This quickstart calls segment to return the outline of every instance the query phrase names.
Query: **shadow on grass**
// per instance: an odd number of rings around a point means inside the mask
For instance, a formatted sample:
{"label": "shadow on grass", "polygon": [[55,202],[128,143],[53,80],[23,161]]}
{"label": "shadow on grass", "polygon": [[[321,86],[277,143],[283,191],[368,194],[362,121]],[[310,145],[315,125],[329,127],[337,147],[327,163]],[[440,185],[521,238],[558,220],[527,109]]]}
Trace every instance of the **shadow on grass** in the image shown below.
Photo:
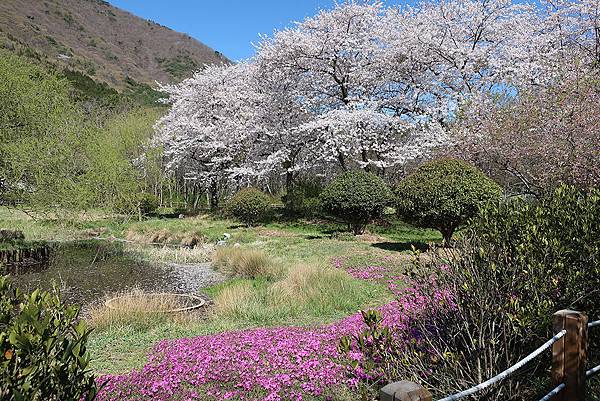
{"label": "shadow on grass", "polygon": [[324,235],[307,235],[303,236],[304,239],[311,240],[324,239],[329,238],[332,236],[330,235],[322,234]]}
{"label": "shadow on grass", "polygon": [[410,251],[414,248],[422,252],[424,252],[430,249],[429,243],[421,241],[409,241],[405,242],[385,242],[375,243],[371,246],[384,250],[401,252]]}
{"label": "shadow on grass", "polygon": [[248,226],[243,224],[233,224],[226,227],[226,228],[230,230],[240,229],[244,228],[248,228]]}

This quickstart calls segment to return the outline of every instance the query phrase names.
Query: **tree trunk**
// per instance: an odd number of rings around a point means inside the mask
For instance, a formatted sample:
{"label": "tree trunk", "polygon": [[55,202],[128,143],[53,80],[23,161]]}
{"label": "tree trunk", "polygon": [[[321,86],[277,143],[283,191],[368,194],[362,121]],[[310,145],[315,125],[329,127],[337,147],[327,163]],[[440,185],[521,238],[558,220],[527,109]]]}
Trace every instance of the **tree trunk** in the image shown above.
{"label": "tree trunk", "polygon": [[438,230],[442,233],[443,239],[443,246],[447,248],[451,247],[451,239],[453,234],[455,230],[455,226],[446,226],[448,227],[443,227]]}
{"label": "tree trunk", "polygon": [[355,235],[359,235],[363,234],[366,228],[367,224],[367,222],[356,222],[352,224],[353,234]]}
{"label": "tree trunk", "polygon": [[[364,163],[368,163],[368,158],[367,151],[363,148],[361,151],[361,158]],[[364,168],[365,171],[368,172],[372,172],[372,166],[368,164],[366,164]]]}
{"label": "tree trunk", "polygon": [[285,179],[285,185],[287,197],[287,198],[289,202],[289,197],[293,190],[294,182],[294,175],[293,171],[290,171],[290,170],[292,166],[292,162],[290,160],[286,160],[283,164],[283,168],[284,168],[286,172]]}
{"label": "tree trunk", "polygon": [[210,205],[210,209],[213,211],[217,210],[219,208],[218,189],[217,183],[216,179],[213,178],[211,181],[210,188],[210,197],[209,201]]}
{"label": "tree trunk", "polygon": [[343,171],[347,171],[348,170],[346,164],[344,156],[341,152],[338,151],[338,160]]}
{"label": "tree trunk", "polygon": [[293,172],[289,171],[287,171],[286,174],[286,191],[288,194],[292,192],[293,188],[294,182]]}

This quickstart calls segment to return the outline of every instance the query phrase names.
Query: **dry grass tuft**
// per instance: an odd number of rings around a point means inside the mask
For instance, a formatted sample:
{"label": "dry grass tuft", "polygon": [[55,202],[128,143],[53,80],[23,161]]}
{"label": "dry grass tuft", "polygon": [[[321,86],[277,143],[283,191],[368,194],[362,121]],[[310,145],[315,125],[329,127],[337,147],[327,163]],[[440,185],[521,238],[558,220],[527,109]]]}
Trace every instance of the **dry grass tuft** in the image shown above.
{"label": "dry grass tuft", "polygon": [[149,260],[155,262],[169,262],[185,264],[192,263],[203,263],[211,261],[211,256],[214,250],[214,246],[210,245],[205,245],[192,248],[170,247],[152,247],[136,244],[126,244],[125,248],[127,252],[144,260]]}
{"label": "dry grass tuft", "polygon": [[247,282],[241,282],[229,287],[224,288],[215,299],[213,312],[219,315],[227,315],[232,316],[244,314],[246,310],[256,303],[255,292],[251,283]]}
{"label": "dry grass tuft", "polygon": [[[110,328],[130,326],[141,329],[155,326],[162,323],[173,322],[185,322],[192,319],[192,314],[184,312],[167,312],[189,306],[182,302],[180,298],[169,294],[149,294],[139,290],[135,290],[125,293],[113,294],[103,302],[96,305],[90,309],[87,319],[91,326],[98,330],[104,330]],[[105,302],[111,298],[110,308]]]}
{"label": "dry grass tuft", "polygon": [[218,247],[213,256],[213,265],[219,271],[231,277],[246,278],[252,279],[261,278],[265,278],[269,279],[277,277],[281,274],[281,267],[270,257],[264,252],[260,250],[237,247]]}
{"label": "dry grass tuft", "polygon": [[291,321],[296,318],[310,316],[320,317],[337,313],[346,314],[355,311],[372,298],[359,287],[364,284],[355,280],[344,271],[318,265],[301,264],[290,267],[279,279],[273,282],[263,281],[256,282],[247,280],[235,282],[225,287],[219,292],[214,301],[215,305],[213,312],[221,318],[226,318],[251,321],[257,324],[271,324],[272,322]]}
{"label": "dry grass tuft", "polygon": [[205,243],[205,237],[199,233],[195,232],[174,233],[166,229],[161,229],[159,230],[151,230],[143,232],[132,230],[127,231],[125,238],[129,241],[140,244],[171,245],[181,246],[189,248],[193,248],[204,243]]}
{"label": "dry grass tuft", "polygon": [[298,264],[289,269],[287,275],[281,280],[276,282],[273,286],[273,291],[280,293],[282,297],[290,302],[299,302],[303,303],[320,302],[326,298],[342,297],[344,293],[347,289],[346,284],[349,278],[346,272],[326,266],[313,265],[309,264]]}

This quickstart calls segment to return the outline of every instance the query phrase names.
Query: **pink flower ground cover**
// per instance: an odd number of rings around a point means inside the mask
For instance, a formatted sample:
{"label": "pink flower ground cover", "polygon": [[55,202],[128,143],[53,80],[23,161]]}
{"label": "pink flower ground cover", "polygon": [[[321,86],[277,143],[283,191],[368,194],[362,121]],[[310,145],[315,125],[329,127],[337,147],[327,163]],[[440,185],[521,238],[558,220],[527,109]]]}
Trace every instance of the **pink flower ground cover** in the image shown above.
{"label": "pink flower ground cover", "polygon": [[[352,387],[356,384],[341,361],[337,349],[340,338],[345,335],[355,334],[364,329],[361,313],[357,313],[333,324],[314,328],[288,327],[264,328],[158,342],[149,356],[147,364],[141,369],[127,374],[103,376],[99,380],[105,384],[97,401],[146,400],[168,401],[173,400],[189,401],[196,400],[329,400],[336,387],[345,386]],[[407,329],[408,316],[424,308],[428,301],[414,289],[408,287],[397,300],[378,308],[384,317],[384,324],[400,330]],[[379,278],[381,272],[378,267],[361,278],[366,279]],[[390,289],[398,291],[393,280],[389,280]]]}

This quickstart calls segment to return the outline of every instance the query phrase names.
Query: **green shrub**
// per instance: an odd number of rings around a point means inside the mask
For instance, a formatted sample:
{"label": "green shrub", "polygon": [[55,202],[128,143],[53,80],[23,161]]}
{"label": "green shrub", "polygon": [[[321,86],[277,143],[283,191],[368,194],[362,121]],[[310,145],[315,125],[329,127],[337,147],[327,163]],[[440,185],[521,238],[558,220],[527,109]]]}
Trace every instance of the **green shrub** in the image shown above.
{"label": "green shrub", "polygon": [[321,203],[319,197],[313,198],[304,198],[299,206],[298,213],[303,217],[310,219],[320,216],[321,212]]}
{"label": "green shrub", "polygon": [[320,211],[320,205],[319,196],[323,189],[319,181],[306,179],[297,183],[297,185],[288,193],[284,196],[285,212],[289,215],[310,218],[316,217]]}
{"label": "green shrub", "polygon": [[97,392],[95,379],[88,369],[89,357],[86,346],[89,333],[84,321],[78,318],[78,307],[63,305],[57,293],[35,291],[28,295],[22,293],[12,285],[7,277],[0,277],[0,399],[13,401],[28,400],[38,401],[93,400]]}
{"label": "green shrub", "polygon": [[253,225],[266,220],[272,214],[272,199],[265,193],[255,188],[246,188],[237,192],[227,203],[225,209],[226,213],[248,225]]}
{"label": "green shrub", "polygon": [[501,196],[501,188],[481,171],[465,162],[451,159],[440,159],[422,165],[413,173],[404,179],[394,190],[396,198],[396,206],[398,215],[406,221],[420,227],[437,229],[442,233],[445,245],[449,245],[453,233],[470,218],[475,216],[480,206]]}
{"label": "green shrub", "polygon": [[[411,331],[427,341],[392,341],[384,336],[372,345],[357,344],[367,358],[362,365],[383,374],[383,381],[414,380],[437,392],[436,398],[468,388],[513,365],[553,335],[552,314],[560,309],[573,309],[586,312],[591,320],[600,319],[598,296],[600,275],[600,189],[582,193],[572,187],[560,187],[550,196],[535,204],[521,200],[487,205],[466,229],[455,250],[431,254],[432,259],[428,267],[413,269],[411,285],[418,297],[431,300],[412,323]],[[502,386],[479,394],[482,400],[511,400],[538,399],[550,389],[548,370],[551,354],[545,352],[530,366],[525,375],[504,380]],[[600,360],[600,334],[591,329],[588,354],[593,366]],[[376,338],[375,334],[383,332],[377,321],[361,338]],[[600,388],[588,386],[590,399],[598,398]],[[348,352],[352,339],[345,339],[340,348]],[[443,304],[440,295],[446,293],[451,302]],[[386,342],[386,348],[379,347],[382,342]]]}
{"label": "green shrub", "polygon": [[159,199],[155,195],[147,193],[142,193],[139,197],[139,205],[140,211],[142,215],[148,215],[156,212],[159,206]]}
{"label": "green shrub", "polygon": [[385,207],[389,205],[392,199],[392,192],[381,178],[373,174],[362,171],[349,171],[334,179],[323,191],[320,196],[321,206],[324,211],[346,222],[355,235],[362,234],[369,221],[382,215]]}
{"label": "green shrub", "polygon": [[294,198],[290,201],[288,201],[290,197],[286,197],[285,211],[288,216],[297,217],[302,217],[310,219],[316,217],[320,214],[320,208],[321,204],[319,198],[320,197],[306,197],[301,194],[293,194]]}

